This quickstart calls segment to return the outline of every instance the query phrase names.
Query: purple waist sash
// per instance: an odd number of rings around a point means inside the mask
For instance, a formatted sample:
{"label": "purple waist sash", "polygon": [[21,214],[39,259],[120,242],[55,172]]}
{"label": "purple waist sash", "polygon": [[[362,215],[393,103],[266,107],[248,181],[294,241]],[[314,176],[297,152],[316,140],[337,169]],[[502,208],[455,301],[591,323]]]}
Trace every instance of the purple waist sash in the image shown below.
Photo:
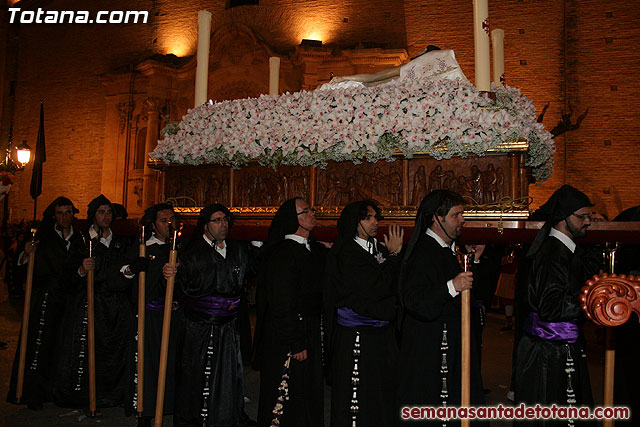
{"label": "purple waist sash", "polygon": [[233,316],[237,314],[240,301],[240,297],[230,298],[207,296],[208,297],[194,298],[186,298],[186,305],[192,310],[209,315],[224,317]]}
{"label": "purple waist sash", "polygon": [[164,300],[156,299],[155,299],[145,304],[146,309],[156,311],[163,311],[164,309]]}
{"label": "purple waist sash", "polygon": [[348,327],[365,326],[381,327],[389,325],[389,321],[384,321],[370,318],[359,314],[355,312],[351,309],[346,307],[342,307],[337,309],[337,321],[340,325]]}
{"label": "purple waist sash", "polygon": [[[154,311],[164,311],[164,299],[155,299],[145,304],[146,309]],[[179,303],[177,301],[173,301],[173,304],[172,311],[174,311],[180,307]]]}
{"label": "purple waist sash", "polygon": [[529,314],[524,326],[525,333],[547,340],[558,341],[562,341],[573,344],[577,341],[579,335],[578,320],[574,319],[566,322],[547,322],[541,321],[537,313],[533,312]]}

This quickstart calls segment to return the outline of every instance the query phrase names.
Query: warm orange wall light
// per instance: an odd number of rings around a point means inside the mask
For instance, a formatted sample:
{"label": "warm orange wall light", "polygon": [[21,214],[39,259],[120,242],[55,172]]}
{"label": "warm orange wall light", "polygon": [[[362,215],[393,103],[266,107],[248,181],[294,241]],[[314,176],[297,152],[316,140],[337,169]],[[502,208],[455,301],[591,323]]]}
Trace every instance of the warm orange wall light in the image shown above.
{"label": "warm orange wall light", "polygon": [[165,54],[173,54],[178,57],[182,57],[190,55],[195,53],[195,47],[194,43],[186,39],[182,38],[182,39],[178,38],[165,41]]}

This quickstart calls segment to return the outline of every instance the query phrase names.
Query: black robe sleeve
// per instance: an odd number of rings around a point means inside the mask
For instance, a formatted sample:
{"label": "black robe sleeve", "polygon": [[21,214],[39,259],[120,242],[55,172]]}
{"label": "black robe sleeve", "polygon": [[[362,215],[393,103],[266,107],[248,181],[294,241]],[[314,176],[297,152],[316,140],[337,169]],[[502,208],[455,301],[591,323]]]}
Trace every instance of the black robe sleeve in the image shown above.
{"label": "black robe sleeve", "polygon": [[268,292],[267,296],[274,321],[277,326],[275,333],[276,339],[282,344],[288,346],[293,354],[298,353],[307,348],[300,307],[299,294],[301,285],[302,275],[299,256],[296,256],[297,249],[293,245],[301,246],[296,243],[284,242],[281,249],[274,253],[271,259],[268,276],[269,280]]}
{"label": "black robe sleeve", "polygon": [[542,321],[553,322],[569,321],[580,316],[581,311],[579,299],[580,286],[571,282],[576,280],[571,277],[571,267],[577,260],[567,247],[555,238],[549,237],[536,256],[528,291],[528,303],[532,310],[537,312]]}
{"label": "black robe sleeve", "polygon": [[400,256],[390,256],[384,251],[385,258],[384,262],[379,263],[374,256],[366,251],[355,242],[347,242],[338,255],[338,267],[342,277],[340,288],[336,289],[336,299],[335,308],[343,306],[350,307],[357,313],[374,319],[385,320],[395,320],[397,312],[397,277],[399,272]]}
{"label": "black robe sleeve", "polygon": [[[436,241],[429,237],[423,237],[415,247],[407,264],[407,274],[401,297],[406,311],[416,317],[430,322],[439,318],[445,305],[453,299],[449,292],[447,282],[455,277],[461,270],[456,257],[449,248],[441,248]],[[434,269],[434,264],[440,267]]]}

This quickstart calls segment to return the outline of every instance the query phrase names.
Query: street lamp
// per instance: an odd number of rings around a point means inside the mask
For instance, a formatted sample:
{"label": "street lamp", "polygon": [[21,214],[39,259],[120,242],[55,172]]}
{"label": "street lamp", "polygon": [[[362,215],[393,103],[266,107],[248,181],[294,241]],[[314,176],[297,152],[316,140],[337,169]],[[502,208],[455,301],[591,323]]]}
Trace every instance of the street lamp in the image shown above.
{"label": "street lamp", "polygon": [[[5,177],[11,180],[16,173],[22,171],[30,160],[31,156],[31,148],[24,139],[21,145],[16,147],[16,152],[17,162],[14,162],[11,158],[11,152],[12,142],[10,137],[5,156],[4,161],[0,162],[0,177]],[[6,233],[8,225],[9,199],[8,188],[7,191],[4,195],[2,230]]]}
{"label": "street lamp", "polygon": [[22,144],[16,147],[17,160],[20,164],[23,169],[30,160],[31,154],[31,147],[27,144],[26,140],[23,140]]}

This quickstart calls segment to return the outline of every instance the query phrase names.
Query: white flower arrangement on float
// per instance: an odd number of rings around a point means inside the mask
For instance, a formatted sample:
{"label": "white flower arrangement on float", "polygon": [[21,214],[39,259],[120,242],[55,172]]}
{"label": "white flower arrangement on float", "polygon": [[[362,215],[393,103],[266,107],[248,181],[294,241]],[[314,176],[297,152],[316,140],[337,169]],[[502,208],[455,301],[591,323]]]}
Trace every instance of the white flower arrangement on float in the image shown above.
{"label": "white flower arrangement on float", "polygon": [[179,124],[168,125],[163,131],[164,136],[150,156],[165,163],[190,165],[219,164],[238,168],[253,160],[264,166],[292,165],[325,167],[329,161],[359,163],[363,161],[394,160],[394,153],[401,152],[407,159],[418,153],[426,154],[440,160],[455,156],[482,155],[504,142],[516,141],[524,137],[529,143],[526,165],[532,167],[535,180],[543,181],[551,177],[555,147],[552,136],[536,119],[536,111],[531,101],[513,87],[492,87],[497,96],[495,105],[471,85],[457,80],[393,82],[376,87],[307,91],[205,104],[188,111]]}

